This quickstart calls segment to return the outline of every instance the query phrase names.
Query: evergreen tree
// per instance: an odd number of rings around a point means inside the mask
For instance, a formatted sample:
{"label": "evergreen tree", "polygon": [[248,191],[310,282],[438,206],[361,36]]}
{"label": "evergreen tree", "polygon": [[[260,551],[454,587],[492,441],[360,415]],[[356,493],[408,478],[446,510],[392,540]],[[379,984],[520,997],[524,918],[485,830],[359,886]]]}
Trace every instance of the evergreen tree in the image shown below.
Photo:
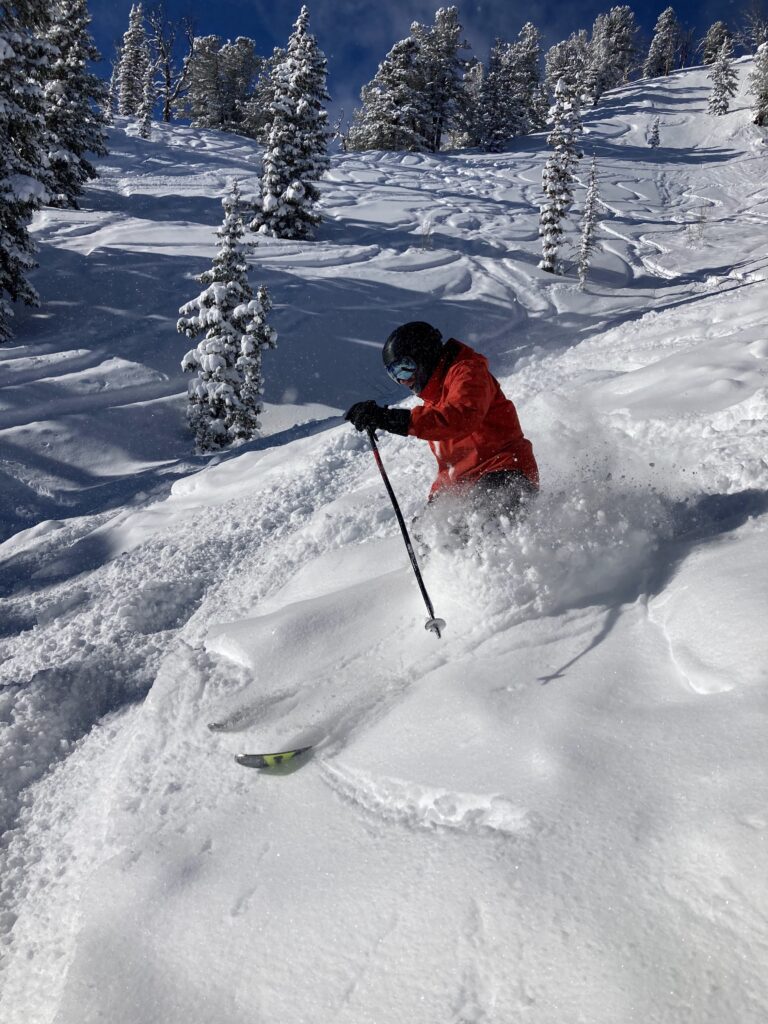
{"label": "evergreen tree", "polygon": [[222,122],[222,109],[220,101],[218,55],[223,44],[222,40],[217,34],[194,38],[193,53],[189,63],[187,91],[182,100],[178,113],[189,118],[192,127],[219,128]]}
{"label": "evergreen tree", "polygon": [[118,76],[118,113],[125,116],[136,116],[142,104],[147,70],[150,63],[150,51],[146,32],[144,27],[142,3],[132,5],[129,20],[129,27],[123,37],[121,47],[120,68]]}
{"label": "evergreen tree", "polygon": [[674,11],[673,7],[668,7],[660,14],[656,24],[648,55],[643,65],[643,76],[645,79],[669,75],[675,67],[681,36],[681,28]]}
{"label": "evergreen tree", "polygon": [[535,125],[536,130],[543,129],[546,125],[549,114],[550,106],[547,90],[543,80],[540,85],[536,88],[532,99],[533,105],[533,110],[536,118]]}
{"label": "evergreen tree", "polygon": [[733,39],[732,34],[726,25],[723,21],[716,21],[709,28],[704,38],[699,45],[702,52],[702,63],[709,65],[714,64],[722,46],[726,39]]}
{"label": "evergreen tree", "polygon": [[433,26],[427,27],[415,22],[411,27],[411,35],[418,44],[418,67],[422,81],[420,89],[428,110],[427,143],[429,150],[436,152],[440,150],[443,133],[451,129],[458,109],[462,77],[466,63],[459,55],[459,51],[468,47],[467,43],[461,39],[462,29],[458,19],[458,9],[452,6],[436,10]]}
{"label": "evergreen tree", "polygon": [[589,40],[585,29],[571,34],[568,39],[552,46],[545,56],[545,84],[549,93],[554,96],[559,80],[564,79],[569,83],[579,103],[589,96],[589,88],[587,76],[589,49]]}
{"label": "evergreen tree", "polygon": [[639,28],[634,13],[629,6],[624,5],[611,8],[607,15],[606,34],[609,40],[609,47],[612,57],[612,62],[616,75],[611,84],[611,88],[626,83],[635,67],[638,56],[638,42]]}
{"label": "evergreen tree", "polygon": [[540,269],[553,273],[557,272],[557,254],[563,233],[563,221],[573,203],[574,170],[581,156],[578,146],[578,137],[583,130],[580,115],[578,96],[572,83],[562,77],[555,87],[555,101],[550,114],[552,129],[547,140],[552,152],[546,163],[542,177],[542,185],[546,200],[540,208],[539,233],[542,238],[542,259],[539,264]]}
{"label": "evergreen tree", "polygon": [[221,115],[221,126],[224,130],[237,131],[242,124],[248,99],[252,95],[254,84],[264,62],[255,52],[255,41],[246,37],[239,37],[233,42],[227,41],[222,47],[218,55]]}
{"label": "evergreen tree", "polygon": [[603,93],[627,82],[636,54],[635,40],[638,30],[633,12],[628,6],[612,7],[608,13],[598,15],[594,23],[588,50],[586,76],[587,92],[594,104],[598,103]]}
{"label": "evergreen tree", "polygon": [[288,43],[286,54],[275,74],[275,95],[271,106],[272,122],[263,161],[261,195],[251,227],[261,233],[283,238],[308,238],[321,219],[314,209],[320,194],[315,183],[329,167],[327,113],[324,104],[329,98],[326,88],[327,62],[309,29],[309,12],[303,6]]}
{"label": "evergreen tree", "polygon": [[48,26],[46,5],[34,0],[0,4],[0,342],[11,337],[12,302],[21,301],[29,305],[38,305],[38,296],[25,274],[35,266],[35,248],[28,232],[28,224],[34,212],[48,199],[52,185],[45,144],[43,81],[53,54],[43,35]]}
{"label": "evergreen tree", "polygon": [[395,44],[380,65],[374,79],[361,90],[362,106],[354,113],[348,141],[350,149],[357,150],[383,149],[388,150],[425,151],[429,147],[428,137],[430,128],[429,109],[421,88],[421,74],[419,62],[419,46],[414,38],[409,37]]}
{"label": "evergreen tree", "polygon": [[483,146],[491,151],[499,151],[507,141],[542,127],[546,122],[546,113],[542,111],[540,102],[541,80],[539,70],[541,52],[539,31],[530,23],[525,23],[514,44],[497,39],[489,54],[488,72],[484,81],[483,110]]}
{"label": "evergreen tree", "polygon": [[264,62],[255,52],[255,42],[248,37],[239,37],[233,42],[223,42],[218,35],[194,38],[192,55],[188,63],[188,85],[183,107],[193,127],[235,131],[240,129],[247,115],[247,105],[252,94],[255,80]]}
{"label": "evergreen tree", "polygon": [[753,70],[748,79],[750,93],[756,98],[752,110],[754,123],[759,126],[764,127],[768,126],[768,43],[763,43],[758,49],[755,58]]}
{"label": "evergreen tree", "polygon": [[239,129],[242,133],[263,143],[267,143],[273,119],[271,107],[275,97],[275,85],[277,72],[286,56],[285,49],[275,48],[271,56],[261,61],[260,72],[250,95],[243,105],[243,118]]}
{"label": "evergreen tree", "polygon": [[147,68],[145,76],[142,104],[137,112],[139,124],[139,136],[144,139],[151,140],[152,122],[152,118],[156,97],[156,89],[154,80],[155,74],[155,68],[151,63]]}
{"label": "evergreen tree", "polygon": [[648,145],[652,148],[658,148],[660,144],[660,118],[656,116],[652,123],[650,132],[648,136]]}
{"label": "evergreen tree", "polygon": [[593,251],[597,247],[596,234],[599,222],[598,210],[599,196],[596,160],[593,156],[585,199],[584,211],[582,220],[581,237],[578,262],[578,274],[581,289],[585,287]]}
{"label": "evergreen tree", "polygon": [[257,435],[262,408],[261,397],[263,392],[262,353],[265,348],[275,348],[277,334],[267,322],[271,304],[266,288],[260,287],[255,296],[247,278],[246,246],[243,242],[244,229],[241,198],[236,181],[223,201],[224,219],[217,233],[217,252],[211,268],[198,278],[204,289],[197,298],[181,307],[177,329],[192,339],[204,334],[202,340],[181,360],[184,372],[197,371],[197,377],[188,388],[188,421],[201,451],[216,450],[233,441],[246,441]]}
{"label": "evergreen tree", "polygon": [[768,41],[768,15],[766,15],[764,0],[751,0],[750,5],[744,13],[742,25],[738,38],[740,43],[747,49],[755,53],[764,42]]}
{"label": "evergreen tree", "polygon": [[519,122],[514,110],[508,110],[508,54],[509,44],[501,39],[497,39],[493,45],[489,54],[487,74],[484,76],[481,100],[480,131],[480,145],[489,152],[500,152],[506,142],[512,135]]}
{"label": "evergreen tree", "polygon": [[330,99],[327,89],[327,59],[317,44],[316,38],[309,31],[309,13],[307,7],[303,6],[288,42],[286,55],[276,71],[276,77],[281,86],[287,86],[287,94],[292,107],[291,113],[301,139],[301,149],[298,162],[294,165],[295,175],[305,182],[318,180],[330,165],[327,149],[329,139],[328,116],[325,105]]}
{"label": "evergreen tree", "polygon": [[541,33],[531,22],[527,22],[520,31],[517,39],[508,52],[509,75],[508,80],[512,94],[518,106],[518,118],[520,125],[520,134],[525,134],[542,128],[546,122],[546,113],[541,110],[540,96],[543,85],[540,70],[542,52],[541,47]]}
{"label": "evergreen tree", "polygon": [[77,198],[83,193],[83,183],[96,177],[95,169],[84,154],[106,155],[105,120],[101,108],[106,102],[106,89],[102,80],[88,71],[88,61],[101,60],[88,30],[90,20],[86,0],[60,0],[53,10],[52,21],[46,35],[52,49],[52,58],[45,86],[44,110],[49,162],[53,178],[53,203],[77,208]]}
{"label": "evergreen tree", "polygon": [[609,83],[615,73],[612,66],[610,48],[606,27],[607,14],[599,14],[593,23],[592,34],[589,42],[585,75],[585,96],[593,105],[597,105],[602,95],[611,87]]}
{"label": "evergreen tree", "polygon": [[481,61],[473,60],[466,69],[459,98],[456,109],[451,144],[457,148],[478,147],[483,145],[485,116],[484,104],[485,88],[485,67]]}
{"label": "evergreen tree", "polygon": [[738,76],[733,64],[733,45],[730,37],[726,37],[722,45],[709,76],[712,81],[712,89],[710,95],[708,107],[709,113],[722,116],[728,112],[729,106],[737,91]]}

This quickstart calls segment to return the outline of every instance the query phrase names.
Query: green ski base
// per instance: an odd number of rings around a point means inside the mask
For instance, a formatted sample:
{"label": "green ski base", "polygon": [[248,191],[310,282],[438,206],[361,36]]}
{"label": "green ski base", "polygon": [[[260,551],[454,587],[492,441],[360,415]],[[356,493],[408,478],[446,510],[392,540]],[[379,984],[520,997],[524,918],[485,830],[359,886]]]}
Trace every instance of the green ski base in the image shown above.
{"label": "green ski base", "polygon": [[235,759],[238,764],[247,767],[261,769],[276,767],[285,763],[311,750],[311,746],[303,747],[281,752],[264,754],[253,754],[249,753],[236,755]]}

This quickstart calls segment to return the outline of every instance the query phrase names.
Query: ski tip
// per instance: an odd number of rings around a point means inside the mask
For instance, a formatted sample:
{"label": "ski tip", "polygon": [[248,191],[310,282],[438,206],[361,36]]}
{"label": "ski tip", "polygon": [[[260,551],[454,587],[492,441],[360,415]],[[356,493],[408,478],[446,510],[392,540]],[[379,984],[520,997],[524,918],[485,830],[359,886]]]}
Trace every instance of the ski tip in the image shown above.
{"label": "ski tip", "polygon": [[247,753],[235,755],[235,761],[241,766],[259,769],[273,768],[291,761],[313,749],[311,745],[280,752],[262,754],[258,753]]}

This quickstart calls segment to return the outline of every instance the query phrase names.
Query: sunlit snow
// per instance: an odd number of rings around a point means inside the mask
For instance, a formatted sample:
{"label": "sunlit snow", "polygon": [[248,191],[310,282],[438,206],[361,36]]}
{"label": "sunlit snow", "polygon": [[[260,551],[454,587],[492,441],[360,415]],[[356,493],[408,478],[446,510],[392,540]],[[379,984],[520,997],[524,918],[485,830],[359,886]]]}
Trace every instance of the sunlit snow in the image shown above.
{"label": "sunlit snow", "polygon": [[[184,424],[186,340],[174,331],[178,308],[198,293],[194,276],[209,266],[229,180],[256,191],[259,148],[238,136],[161,124],[145,142],[121,119],[81,211],[45,209],[38,217],[40,310],[17,310],[14,342],[0,350],[0,682],[3,964],[0,973],[3,1024],[247,1024],[275,1020],[319,1024],[668,1024],[758,1024],[768,1018],[768,763],[768,334],[766,133],[750,124],[746,59],[737,62],[742,88],[728,116],[708,115],[709,78],[701,67],[618,89],[586,115],[579,208],[592,155],[597,157],[603,220],[588,286],[540,272],[537,224],[545,136],[518,139],[502,154],[338,154],[321,186],[324,223],[313,243],[260,238],[250,259],[253,285],[268,284],[280,347],[265,354],[264,436],[216,457],[196,456]],[[527,521],[459,548],[442,521],[421,517],[425,581],[447,628],[442,641],[423,630],[425,611],[368,443],[339,417],[357,399],[402,400],[380,365],[380,345],[396,324],[419,318],[482,350],[516,406],[541,466],[542,492]],[[408,520],[422,511],[434,468],[425,444],[385,435],[380,450]],[[311,757],[264,774],[237,766],[232,754],[315,743]],[[574,258],[579,224],[572,219],[565,257]],[[660,117],[660,148],[647,146],[654,118]]]}

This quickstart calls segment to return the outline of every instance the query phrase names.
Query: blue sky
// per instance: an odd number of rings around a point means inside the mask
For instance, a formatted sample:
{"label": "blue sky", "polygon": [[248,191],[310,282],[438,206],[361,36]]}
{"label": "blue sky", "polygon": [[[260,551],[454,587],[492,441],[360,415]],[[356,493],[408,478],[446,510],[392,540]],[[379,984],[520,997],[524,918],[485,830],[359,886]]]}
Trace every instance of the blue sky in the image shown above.
{"label": "blue sky", "polygon": [[[332,109],[344,108],[348,116],[357,103],[360,88],[372,77],[381,59],[396,41],[407,35],[413,19],[430,23],[441,0],[309,0],[311,27],[328,59]],[[541,0],[518,6],[506,0],[457,3],[466,36],[475,55],[484,58],[495,36],[513,40],[525,21],[532,20],[543,33],[546,47],[553,44],[579,28],[590,28],[595,16],[623,0],[577,0],[571,3]],[[198,34],[217,34],[229,39],[241,34],[255,39],[259,53],[268,54],[275,45],[284,45],[301,5],[301,0],[218,0],[214,3],[197,0],[166,0],[166,8],[173,19],[187,13],[195,17]],[[131,0],[90,0],[93,35],[104,57],[111,57],[114,41],[121,37],[127,26]],[[716,0],[687,1],[672,4],[680,20],[702,34],[713,21],[720,19],[736,25],[746,4]],[[650,35],[659,13],[668,5],[662,0],[650,3],[630,3],[643,30]]]}

